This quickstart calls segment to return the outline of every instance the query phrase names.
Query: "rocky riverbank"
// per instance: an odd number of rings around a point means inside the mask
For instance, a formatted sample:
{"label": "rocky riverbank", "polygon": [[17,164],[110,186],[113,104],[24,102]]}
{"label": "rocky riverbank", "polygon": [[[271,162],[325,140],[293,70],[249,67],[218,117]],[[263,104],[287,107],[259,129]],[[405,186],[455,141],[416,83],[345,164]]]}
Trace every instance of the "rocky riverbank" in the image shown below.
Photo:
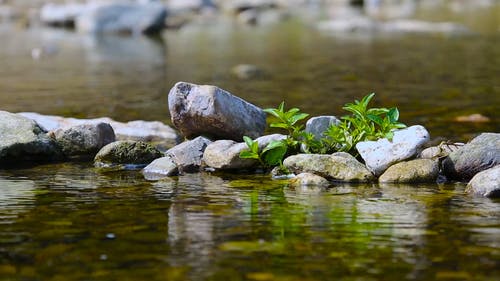
{"label": "rocky riverbank", "polygon": [[[86,161],[93,160],[96,167],[107,169],[141,169],[146,179],[155,180],[187,173],[227,171],[225,172],[249,173],[270,169],[255,159],[244,159],[239,155],[249,147],[243,140],[243,136],[250,136],[257,141],[258,151],[265,149],[270,143],[284,140],[288,136],[279,134],[264,135],[265,113],[261,108],[215,86],[179,82],[170,90],[169,97],[170,116],[177,130],[159,122],[134,121],[125,124],[108,118],[90,119],[79,119],[40,115],[33,113],[11,113],[0,110],[0,168],[12,168],[20,164],[34,165],[45,162]],[[280,175],[273,169],[273,176],[291,178],[291,185],[327,185],[337,182],[411,183],[456,181],[469,182],[467,193],[494,198],[500,196],[500,183],[498,169],[500,162],[500,133],[482,133],[467,144],[453,143],[442,143],[438,146],[429,146],[430,134],[421,124],[394,131],[392,140],[382,138],[375,141],[363,141],[356,144],[357,157],[345,152],[338,152],[331,154],[312,154],[302,153],[286,156],[280,169],[288,170],[292,174]],[[306,125],[306,131],[320,136],[330,125],[339,125],[335,116],[312,117]],[[181,138],[189,138],[182,142]]]}
{"label": "rocky riverbank", "polygon": [[[18,21],[27,26],[44,25],[59,28],[69,28],[81,33],[100,34],[116,33],[137,35],[142,34],[159,34],[164,28],[177,29],[189,23],[219,17],[227,17],[240,24],[255,25],[279,22],[301,14],[305,11],[322,10],[324,15],[316,24],[317,29],[339,36],[355,33],[365,34],[370,33],[394,34],[405,33],[423,33],[453,35],[462,35],[472,33],[466,26],[451,22],[432,22],[412,19],[420,7],[428,9],[438,5],[433,1],[417,1],[367,0],[363,1],[341,0],[308,1],[294,0],[177,0],[140,0],[118,1],[111,0],[71,1],[6,1],[0,1],[0,21]],[[450,9],[467,9],[472,7],[494,5],[493,1],[483,1],[467,3],[460,1],[449,1],[440,5],[448,4]]]}

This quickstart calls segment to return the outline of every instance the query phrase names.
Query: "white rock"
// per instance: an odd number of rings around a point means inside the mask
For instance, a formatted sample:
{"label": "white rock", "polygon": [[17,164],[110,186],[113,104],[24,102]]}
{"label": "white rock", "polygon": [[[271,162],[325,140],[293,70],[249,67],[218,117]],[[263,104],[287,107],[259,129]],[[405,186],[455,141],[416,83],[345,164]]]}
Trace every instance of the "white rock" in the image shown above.
{"label": "white rock", "polygon": [[420,148],[430,139],[430,135],[424,127],[419,125],[415,125],[395,132],[392,141],[384,138],[377,141],[370,141],[360,142],[355,146],[362,158],[363,158],[368,169],[377,176],[382,174],[387,168],[394,164],[413,157],[418,153]]}
{"label": "white rock", "polygon": [[496,165],[495,167],[485,170],[476,174],[470,181],[467,186],[466,192],[470,194],[487,197],[495,198],[500,197],[500,165]]}

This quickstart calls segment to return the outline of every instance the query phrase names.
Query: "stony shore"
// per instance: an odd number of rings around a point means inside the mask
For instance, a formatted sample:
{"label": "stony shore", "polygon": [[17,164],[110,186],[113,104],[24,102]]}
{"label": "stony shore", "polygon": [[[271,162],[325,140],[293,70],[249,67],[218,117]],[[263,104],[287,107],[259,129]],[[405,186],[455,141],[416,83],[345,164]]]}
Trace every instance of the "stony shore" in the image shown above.
{"label": "stony shore", "polygon": [[[107,118],[91,119],[79,119],[48,116],[32,113],[11,113],[0,110],[0,168],[11,168],[21,164],[35,165],[39,163],[69,161],[93,161],[96,167],[107,169],[141,169],[146,179],[155,180],[187,173],[226,171],[252,173],[266,168],[256,159],[241,159],[240,153],[249,148],[243,141],[243,136],[251,136],[258,142],[260,151],[271,142],[287,138],[282,134],[264,135],[265,114],[261,108],[215,86],[178,82],[169,92],[170,117],[177,130],[159,122],[137,121],[122,123]],[[454,143],[443,143],[438,146],[429,146],[430,134],[421,124],[395,131],[392,141],[383,138],[376,141],[366,141],[356,144],[358,158],[343,152],[328,154],[304,154],[289,155],[282,163],[293,174],[281,175],[291,179],[291,185],[328,185],[335,182],[428,183],[451,181],[469,182],[467,193],[494,198],[500,196],[500,183],[498,169],[500,162],[500,133],[483,133],[466,144]],[[308,122],[306,129],[320,136],[327,126],[319,125],[315,122]],[[336,120],[335,116],[310,118],[331,124],[331,120]]]}

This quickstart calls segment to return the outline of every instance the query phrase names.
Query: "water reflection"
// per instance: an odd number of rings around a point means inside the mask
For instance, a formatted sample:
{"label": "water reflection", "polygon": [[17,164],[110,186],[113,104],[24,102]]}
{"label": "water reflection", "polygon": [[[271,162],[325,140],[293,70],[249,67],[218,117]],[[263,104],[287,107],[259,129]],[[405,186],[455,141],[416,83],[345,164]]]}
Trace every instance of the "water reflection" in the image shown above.
{"label": "water reflection", "polygon": [[[1,184],[17,188],[15,193],[3,191],[2,214],[9,214],[9,205],[23,210],[23,215],[10,216],[8,224],[0,225],[3,234],[0,243],[0,269],[3,273],[14,264],[26,278],[57,276],[72,271],[72,279],[87,279],[96,274],[157,280],[166,274],[177,274],[179,280],[238,280],[258,276],[269,276],[294,280],[319,280],[329,276],[348,276],[389,280],[414,279],[432,279],[438,276],[449,276],[457,267],[459,275],[478,276],[484,279],[495,274],[500,253],[498,230],[499,204],[488,199],[472,199],[463,195],[463,186],[419,185],[335,185],[330,188],[289,188],[285,181],[274,181],[263,175],[229,175],[191,174],[156,182],[144,182],[139,171],[107,173],[77,164],[62,164],[23,170],[3,171]],[[86,270],[81,269],[82,260],[86,265]],[[29,181],[18,179],[29,176]]]}

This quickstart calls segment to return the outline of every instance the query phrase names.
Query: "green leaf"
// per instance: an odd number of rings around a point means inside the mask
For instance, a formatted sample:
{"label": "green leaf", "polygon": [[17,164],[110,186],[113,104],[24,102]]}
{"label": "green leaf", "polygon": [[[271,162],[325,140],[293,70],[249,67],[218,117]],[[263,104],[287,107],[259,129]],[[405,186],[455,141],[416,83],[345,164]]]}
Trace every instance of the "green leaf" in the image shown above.
{"label": "green leaf", "polygon": [[251,138],[247,136],[243,136],[243,139],[244,141],[250,149],[252,148],[253,140]]}
{"label": "green leaf", "polygon": [[245,159],[257,159],[257,160],[259,159],[259,155],[247,150],[243,151],[241,151],[239,155],[240,158]]}
{"label": "green leaf", "polygon": [[366,96],[362,99],[361,103],[365,109],[368,105],[371,100],[375,95],[375,93],[372,93]]}
{"label": "green leaf", "polygon": [[283,123],[272,123],[271,122],[270,127],[276,128],[280,128],[287,129],[290,127],[287,124]]}
{"label": "green leaf", "polygon": [[271,108],[266,108],[268,109],[263,109],[263,111],[267,113],[272,115],[277,118],[280,118],[280,116],[279,112],[275,109]]}
{"label": "green leaf", "polygon": [[385,114],[385,113],[389,112],[389,109],[385,108],[371,108],[366,111],[366,114],[379,115]]}
{"label": "green leaf", "polygon": [[367,118],[372,121],[379,125],[382,125],[383,121],[384,121],[380,116],[371,114],[367,114]]}
{"label": "green leaf", "polygon": [[257,141],[255,141],[252,143],[251,150],[252,152],[256,154],[258,154],[259,150],[259,145]]}
{"label": "green leaf", "polygon": [[262,153],[262,158],[264,162],[270,166],[272,166],[279,165],[282,161],[287,151],[287,146],[284,142],[280,141],[274,141],[270,143],[264,149]]}
{"label": "green leaf", "polygon": [[284,108],[285,104],[283,100],[278,107],[278,109],[280,112],[284,112]]}
{"label": "green leaf", "polygon": [[395,107],[394,107],[390,109],[389,110],[387,114],[388,117],[391,122],[392,123],[396,122],[399,118],[399,112],[397,108]]}
{"label": "green leaf", "polygon": [[299,113],[301,114],[297,114],[291,117],[290,120],[292,125],[299,121],[304,119],[308,117],[310,115],[306,113]]}

